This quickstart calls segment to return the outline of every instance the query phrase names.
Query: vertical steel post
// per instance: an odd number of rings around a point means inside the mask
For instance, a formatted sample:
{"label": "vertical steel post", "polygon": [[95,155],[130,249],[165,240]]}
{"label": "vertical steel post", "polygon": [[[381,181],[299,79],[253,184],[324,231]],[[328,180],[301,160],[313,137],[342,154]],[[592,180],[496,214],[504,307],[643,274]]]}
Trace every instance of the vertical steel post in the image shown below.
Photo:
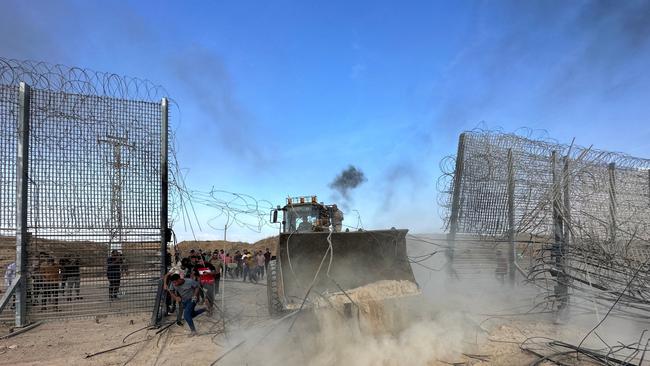
{"label": "vertical steel post", "polygon": [[161,300],[163,292],[163,286],[162,277],[166,274],[168,270],[166,261],[167,257],[168,231],[168,133],[169,103],[167,98],[161,99],[161,138],[160,161],[160,182],[161,186],[160,205],[160,251],[161,259],[160,274],[161,278],[156,295],[152,317],[151,324],[156,324],[158,321],[159,312],[161,305]]}
{"label": "vertical steel post", "polygon": [[608,166],[609,190],[609,203],[610,225],[610,237],[611,245],[616,246],[617,230],[617,210],[616,187],[616,176],[615,178],[616,167],[615,163],[610,163]]}
{"label": "vertical steel post", "polygon": [[573,240],[571,228],[571,216],[570,193],[571,186],[570,169],[570,163],[569,158],[570,157],[566,156],[563,158],[564,162],[563,173],[562,177],[563,181],[564,208],[563,213],[564,221],[564,255],[566,255],[571,244]]}
{"label": "vertical steel post", "polygon": [[161,180],[161,195],[160,199],[161,203],[160,214],[161,236],[161,276],[164,276],[168,270],[166,264],[167,247],[168,215],[168,195],[169,191],[168,176],[168,134],[169,126],[168,122],[169,114],[169,104],[167,98],[163,98],[161,102],[161,153],[160,158]]}
{"label": "vertical steel post", "polygon": [[16,326],[21,327],[25,326],[27,322],[27,312],[26,308],[27,298],[27,255],[28,233],[27,229],[28,221],[28,173],[29,155],[30,105],[31,89],[26,83],[21,82],[19,86],[18,135],[16,189],[16,275],[22,279],[16,291],[16,303],[15,322]]}
{"label": "vertical steel post", "polygon": [[561,210],[562,194],[562,184],[558,176],[557,167],[557,155],[556,151],[552,151],[551,155],[552,185],[552,214],[554,226],[554,241],[552,249],[552,257],[554,260],[557,283],[555,287],[555,295],[559,303],[558,310],[562,315],[567,308],[568,302],[568,286],[565,265],[564,253],[565,253],[564,241],[563,218]]}
{"label": "vertical steel post", "polygon": [[465,133],[461,133],[459,137],[458,149],[456,157],[453,184],[452,203],[449,227],[450,229],[449,233],[447,237],[448,247],[446,253],[448,264],[447,268],[449,273],[453,273],[453,269],[452,265],[454,257],[454,251],[456,236],[458,229],[458,224],[460,213],[460,199],[462,179],[464,164],[464,155],[465,151],[466,135]]}
{"label": "vertical steel post", "polygon": [[507,195],[508,217],[508,230],[509,252],[509,280],[511,285],[515,284],[516,275],[515,266],[516,257],[515,234],[515,209],[514,205],[515,197],[514,199],[515,186],[514,165],[512,148],[509,148],[507,155]]}

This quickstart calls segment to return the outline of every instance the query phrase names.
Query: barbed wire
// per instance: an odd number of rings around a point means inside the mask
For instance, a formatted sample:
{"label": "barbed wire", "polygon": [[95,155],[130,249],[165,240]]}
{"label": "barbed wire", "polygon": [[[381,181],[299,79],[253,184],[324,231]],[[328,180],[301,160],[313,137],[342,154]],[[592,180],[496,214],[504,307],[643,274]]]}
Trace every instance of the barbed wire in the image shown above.
{"label": "barbed wire", "polygon": [[16,85],[20,82],[24,82],[37,89],[55,91],[72,94],[80,94],[90,96],[99,96],[126,99],[152,101],[159,101],[164,97],[168,97],[167,91],[161,86],[153,83],[146,79],[118,75],[113,73],[102,72],[89,69],[29,60],[17,60],[0,57],[0,85]]}
{"label": "barbed wire", "polygon": [[[514,201],[514,233],[519,241],[526,237],[534,243],[534,264],[527,268],[527,280],[545,289],[547,305],[553,308],[560,300],[555,292],[558,285],[567,287],[573,297],[600,306],[608,306],[626,289],[616,308],[618,315],[650,317],[650,293],[647,289],[650,282],[650,267],[643,265],[637,276],[632,277],[632,269],[645,262],[650,255],[650,160],[631,156],[623,153],[604,151],[572,144],[561,144],[538,131],[520,130],[523,135],[478,129],[464,133],[460,176],[456,177],[456,158],[452,156],[444,157],[440,163],[442,174],[438,181],[438,199],[445,227],[449,229],[455,178],[458,182],[458,232],[475,234],[483,240],[502,240],[508,235],[508,195],[509,157],[510,152],[514,187],[512,197]],[[561,250],[554,237],[558,230],[558,220],[560,233],[566,244]],[[554,220],[554,207],[558,218]]]}

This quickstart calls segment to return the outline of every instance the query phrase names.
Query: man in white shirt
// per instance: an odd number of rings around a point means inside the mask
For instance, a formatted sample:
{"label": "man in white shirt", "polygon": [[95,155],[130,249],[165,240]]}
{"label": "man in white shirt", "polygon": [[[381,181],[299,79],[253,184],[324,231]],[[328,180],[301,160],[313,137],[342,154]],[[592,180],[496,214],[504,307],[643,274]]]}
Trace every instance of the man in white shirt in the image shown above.
{"label": "man in white shirt", "polygon": [[7,267],[4,274],[4,286],[6,290],[9,286],[10,286],[14,279],[16,274],[16,263],[12,261]]}

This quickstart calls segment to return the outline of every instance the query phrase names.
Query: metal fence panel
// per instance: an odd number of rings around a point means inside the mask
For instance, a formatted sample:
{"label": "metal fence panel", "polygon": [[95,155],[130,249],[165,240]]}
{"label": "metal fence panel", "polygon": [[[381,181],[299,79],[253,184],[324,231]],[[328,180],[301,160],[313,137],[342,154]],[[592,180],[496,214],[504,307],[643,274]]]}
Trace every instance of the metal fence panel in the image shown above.
{"label": "metal fence panel", "polygon": [[29,285],[32,291],[28,310],[31,318],[52,317],[63,315],[89,315],[151,309],[154,297],[155,283],[160,271],[159,239],[160,185],[159,163],[160,139],[160,104],[154,103],[65,93],[35,89],[32,94],[30,143],[30,173],[28,229],[31,234],[28,247]]}
{"label": "metal fence panel", "polygon": [[[486,131],[470,131],[461,135],[456,163],[442,166],[455,169],[444,173],[455,179],[448,179],[442,194],[453,197],[439,199],[447,208],[445,218],[450,228],[452,246],[456,233],[476,234],[487,242],[498,243],[507,240],[511,245],[510,270],[518,266],[514,253],[523,254],[516,246],[526,242],[534,249],[534,260],[526,269],[527,281],[534,281],[549,292],[546,302],[557,304],[559,310],[565,310],[569,293],[574,298],[608,306],[614,303],[626,308],[619,311],[627,315],[644,312],[648,315],[647,301],[650,291],[647,285],[650,281],[650,172],[650,160],[546,140],[537,140],[517,135]],[[508,196],[508,153],[512,155],[515,194]],[[457,267],[462,265],[461,254],[449,256]],[[486,245],[473,243],[473,251],[479,253]],[[515,216],[511,227],[506,221],[509,214]],[[514,200],[514,208],[507,207],[509,199]],[[470,268],[476,264],[470,261]]]}
{"label": "metal fence panel", "polygon": [[[16,223],[15,206],[16,200],[15,196],[16,190],[16,155],[17,135],[16,131],[17,115],[17,105],[18,87],[13,85],[0,85],[0,268],[2,275],[0,282],[0,290],[3,295],[7,287],[3,278],[8,265],[16,260],[16,239],[15,235]],[[4,309],[0,314],[0,321],[13,321],[14,317],[12,305]]]}
{"label": "metal fence panel", "polygon": [[[143,81],[55,65],[0,59],[0,159],[0,264],[3,269],[16,257],[16,161],[18,81],[32,82],[30,111],[27,248],[27,312],[29,320],[125,313],[152,310],[161,269],[161,103],[153,98],[160,90]],[[14,320],[13,312],[8,306],[0,316],[0,320]]]}

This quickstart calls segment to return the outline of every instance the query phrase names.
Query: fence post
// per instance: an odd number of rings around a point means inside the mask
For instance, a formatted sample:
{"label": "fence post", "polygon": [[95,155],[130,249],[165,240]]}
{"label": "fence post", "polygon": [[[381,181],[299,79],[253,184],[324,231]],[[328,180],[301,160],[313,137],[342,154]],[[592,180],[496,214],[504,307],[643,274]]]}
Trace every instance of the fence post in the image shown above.
{"label": "fence post", "polygon": [[[160,161],[160,182],[161,186],[160,207],[160,248],[161,262],[160,273],[161,279],[167,272],[167,262],[168,226],[168,131],[169,103],[167,98],[162,98],[161,103],[161,138]],[[163,292],[163,283],[160,279],[157,291],[152,317],[151,324],[156,324],[158,320]]]}
{"label": "fence post", "polygon": [[617,213],[616,190],[615,171],[616,167],[615,163],[610,163],[608,166],[609,188],[609,202],[610,224],[610,237],[611,243],[614,247],[616,245],[617,227]]}
{"label": "fence post", "polygon": [[27,321],[26,305],[27,301],[27,254],[28,234],[27,230],[28,220],[28,174],[29,154],[30,106],[31,88],[25,83],[20,81],[19,90],[18,103],[19,107],[18,114],[18,144],[17,149],[16,216],[16,277],[22,279],[16,290],[16,302],[15,323],[17,327],[22,327],[26,325]]}
{"label": "fence post", "polygon": [[458,231],[458,225],[460,206],[460,198],[462,179],[464,164],[464,157],[466,137],[466,133],[461,133],[459,137],[458,149],[456,157],[453,184],[452,203],[449,227],[450,229],[449,233],[447,237],[448,247],[446,251],[448,273],[452,275],[453,271],[454,248],[455,246],[456,234]]}
{"label": "fence post", "polygon": [[507,194],[508,216],[508,230],[509,252],[509,280],[511,285],[515,284],[516,277],[515,266],[516,257],[515,234],[515,214],[514,199],[515,185],[514,168],[513,153],[510,147],[507,154]]}
{"label": "fence post", "polygon": [[554,241],[552,249],[552,257],[555,263],[557,284],[555,287],[555,295],[559,302],[558,309],[561,315],[567,309],[568,301],[568,286],[565,265],[565,260],[564,256],[565,250],[565,246],[563,224],[563,218],[561,210],[562,194],[562,184],[557,172],[557,155],[556,151],[552,151],[551,156],[551,160],[552,178],[553,182],[552,187],[552,214],[554,226]]}
{"label": "fence post", "polygon": [[570,246],[573,241],[571,226],[571,216],[570,193],[571,186],[570,171],[570,163],[569,158],[570,157],[566,156],[562,159],[564,160],[563,173],[563,182],[564,208],[563,212],[564,220],[564,250],[563,255],[566,255]]}

